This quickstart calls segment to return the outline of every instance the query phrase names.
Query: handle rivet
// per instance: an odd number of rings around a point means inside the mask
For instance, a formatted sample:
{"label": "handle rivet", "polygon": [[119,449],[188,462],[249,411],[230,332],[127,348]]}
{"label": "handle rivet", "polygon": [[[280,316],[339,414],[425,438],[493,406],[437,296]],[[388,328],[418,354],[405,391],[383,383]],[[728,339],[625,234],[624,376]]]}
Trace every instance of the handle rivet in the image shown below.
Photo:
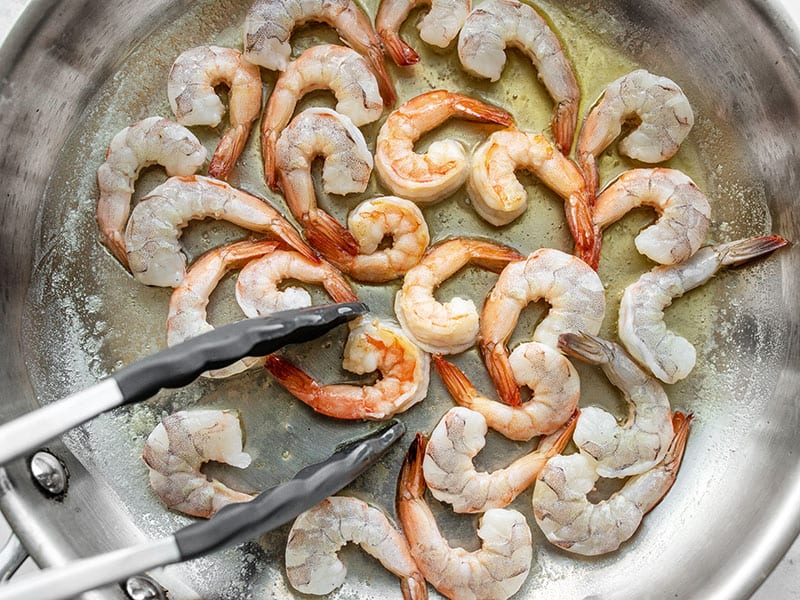
{"label": "handle rivet", "polygon": [[144,575],[137,575],[129,578],[125,583],[125,592],[131,600],[165,600],[165,596],[163,590],[160,585],[150,578]]}
{"label": "handle rivet", "polygon": [[68,474],[66,468],[57,457],[46,451],[37,451],[31,459],[29,466],[31,474],[34,480],[41,489],[51,495],[57,496],[64,494],[67,488],[68,478]]}

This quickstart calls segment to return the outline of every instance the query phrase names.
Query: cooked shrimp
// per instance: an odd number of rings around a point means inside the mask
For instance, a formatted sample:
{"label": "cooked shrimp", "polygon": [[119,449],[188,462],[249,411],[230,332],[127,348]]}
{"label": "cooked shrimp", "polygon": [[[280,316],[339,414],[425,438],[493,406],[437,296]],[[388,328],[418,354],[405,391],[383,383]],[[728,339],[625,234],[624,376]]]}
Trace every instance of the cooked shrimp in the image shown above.
{"label": "cooked shrimp", "polygon": [[200,46],[185,51],[175,60],[169,74],[167,91],[170,104],[178,122],[184,125],[205,125],[216,127],[220,122],[225,110],[214,88],[224,82],[230,89],[230,106],[229,127],[223,135],[212,157],[208,172],[210,176],[220,179],[227,179],[243,149],[248,137],[252,123],[261,113],[262,83],[258,67],[246,61],[238,50],[214,46]]}
{"label": "cooked shrimp", "polygon": [[670,404],[666,392],[657,380],[643,371],[619,345],[584,333],[564,333],[559,338],[559,348],[567,354],[590,364],[599,365],[611,383],[621,391],[628,406],[628,416],[621,425],[612,414],[598,407],[583,407],[573,438],[580,451],[590,456],[597,461],[596,470],[600,477],[619,478],[642,473],[652,468],[663,459],[673,435]]}
{"label": "cooked shrimp", "polygon": [[400,578],[403,597],[407,600],[422,600],[428,597],[426,583],[409,551],[406,539],[395,527],[383,511],[353,497],[333,496],[298,516],[289,533],[285,555],[287,577],[292,587],[304,594],[326,595],[330,593],[344,582],[347,571],[345,566],[337,556],[337,552],[350,541],[359,544],[363,550],[380,561],[385,568]]}
{"label": "cooked shrimp", "polygon": [[401,469],[396,498],[397,515],[409,542],[409,548],[426,580],[447,598],[462,600],[505,600],[517,592],[528,576],[532,559],[532,536],[525,517],[515,509],[490,509],[481,516],[477,533],[481,541],[481,548],[471,553],[460,547],[452,548],[440,532],[434,516],[424,498],[426,488],[422,466],[426,448],[426,439],[418,433],[409,449]]}
{"label": "cooked shrimp", "polygon": [[397,327],[377,319],[364,318],[352,328],[344,350],[343,368],[351,372],[362,375],[378,370],[382,376],[375,384],[362,386],[347,384],[322,385],[300,369],[287,361],[274,355],[268,356],[266,367],[289,392],[318,412],[336,418],[381,420],[408,409],[426,397],[429,380],[429,357],[412,343]]}
{"label": "cooked shrimp", "polygon": [[337,100],[336,111],[348,117],[356,127],[372,122],[381,116],[383,108],[375,77],[362,57],[352,49],[334,45],[319,45],[304,51],[296,60],[292,61],[278,78],[268,101],[261,123],[261,146],[265,177],[269,186],[275,191],[277,183],[276,165],[278,161],[276,153],[277,139],[292,117],[297,103],[302,96],[313,90],[324,89],[332,90]]}
{"label": "cooked shrimp", "polygon": [[621,134],[623,124],[630,119],[638,122],[638,126],[619,142],[619,152],[641,162],[656,163],[667,160],[675,154],[694,124],[694,115],[688,100],[679,86],[669,78],[657,76],[641,69],[632,72],[616,80],[607,86],[601,99],[591,111],[584,121],[577,141],[577,157],[593,198],[599,186],[597,158]]}
{"label": "cooked shrimp", "polygon": [[551,543],[570,552],[591,556],[612,552],[631,537],[638,528],[644,515],[656,506],[673,485],[682,459],[692,417],[676,412],[673,418],[674,436],[663,461],[648,471],[630,478],[621,489],[604,501],[593,503],[587,498],[599,476],[595,468],[597,463],[590,456],[580,453],[560,455],[550,459],[540,474],[533,491],[533,511],[538,524]]}
{"label": "cooked shrimp", "polygon": [[224,182],[201,176],[186,177],[173,177],[155,189],[135,207],[126,230],[126,243],[128,250],[128,259],[132,273],[139,281],[147,285],[176,287],[183,281],[186,268],[186,258],[181,251],[179,240],[181,231],[191,220],[207,218],[223,219],[253,231],[271,234],[313,260],[319,260],[288,221],[266,201],[232,187]]}
{"label": "cooked shrimp", "polygon": [[244,469],[250,464],[251,457],[243,451],[243,434],[238,412],[229,410],[195,410],[181,411],[164,417],[145,442],[142,457],[150,470],[150,485],[168,508],[190,515],[208,518],[228,504],[249,501],[254,496],[231,489],[219,481],[207,477],[200,469],[203,464],[210,461],[220,462]]}
{"label": "cooked shrimp", "polygon": [[[213,249],[197,259],[187,271],[182,283],[174,289],[170,299],[166,328],[168,347],[215,329],[207,320],[206,308],[211,294],[225,274],[232,269],[240,268],[249,262],[274,251],[279,244],[273,241],[245,241]],[[223,378],[240,373],[262,362],[262,358],[246,357],[226,367],[204,373],[209,378]]]}
{"label": "cooked shrimp", "polygon": [[130,212],[130,206],[135,182],[142,168],[155,164],[163,165],[168,175],[192,175],[201,168],[207,156],[206,150],[193,134],[183,126],[160,117],[149,117],[125,128],[115,135],[107,151],[105,160],[97,172],[99,195],[97,207],[97,219],[102,241],[119,261],[127,268],[128,260],[124,236],[124,231]]}
{"label": "cooked shrimp", "polygon": [[472,460],[485,445],[485,438],[488,430],[486,421],[481,414],[463,407],[454,407],[447,412],[434,429],[427,444],[423,466],[425,481],[434,497],[441,501],[451,504],[455,513],[469,513],[484,512],[491,508],[504,508],[533,483],[547,460],[561,452],[570,440],[577,415],[572,418],[567,425],[540,441],[537,449],[517,459],[507,467],[491,472],[477,472]]}
{"label": "cooked shrimp", "polygon": [[395,298],[395,313],[402,327],[417,345],[428,352],[450,354],[464,351],[476,342],[479,329],[479,316],[473,300],[456,297],[442,304],[434,296],[434,289],[470,262],[492,271],[499,272],[511,261],[522,260],[523,256],[511,248],[479,239],[455,238],[438,243],[428,250],[417,265],[407,272],[402,285]]}
{"label": "cooked shrimp", "polygon": [[689,341],[666,328],[663,310],[671,304],[673,299],[705,283],[722,268],[741,264],[766,255],[788,244],[787,240],[777,235],[770,235],[743,239],[723,244],[701,248],[684,263],[672,266],[659,266],[641,276],[638,281],[628,286],[623,293],[619,311],[618,327],[620,339],[630,354],[649,369],[659,379],[667,383],[674,383],[686,377],[694,367],[696,359],[696,350]]}
{"label": "cooked shrimp", "polygon": [[433,142],[424,154],[414,153],[413,144],[424,134],[452,117],[456,117],[508,126],[512,124],[514,118],[503,109],[487,104],[473,98],[443,90],[435,90],[412,98],[390,114],[380,130],[376,141],[375,166],[384,184],[395,194],[419,203],[432,203],[447,197],[463,184],[467,177],[468,161],[463,145],[455,140],[447,139]]}
{"label": "cooked shrimp", "polygon": [[375,20],[377,32],[387,52],[398,66],[406,66],[416,64],[421,59],[416,51],[404,41],[400,35],[400,27],[414,8],[423,5],[430,5],[430,10],[419,22],[417,26],[422,40],[430,45],[445,48],[455,39],[470,11],[470,0],[381,0]]}
{"label": "cooked shrimp", "polygon": [[368,17],[353,0],[256,0],[249,9],[244,23],[244,55],[247,60],[271,70],[284,71],[291,54],[290,37],[295,26],[310,22],[321,22],[331,25],[348,45],[367,58],[377,78],[386,107],[395,104],[396,97],[392,83],[385,69],[381,43]]}
{"label": "cooked shrimp", "polygon": [[324,262],[314,262],[294,251],[277,250],[259,259],[251,261],[241,270],[236,283],[236,296],[239,306],[248,317],[261,317],[280,311],[307,307],[312,305],[311,295],[303,287],[293,286],[280,289],[279,284],[286,280],[295,280],[308,283],[322,285],[335,302],[353,302],[359,300],[346,280],[335,268]]}
{"label": "cooked shrimp", "polygon": [[469,14],[459,35],[458,52],[461,63],[466,71],[476,76],[496,81],[500,78],[506,59],[505,48],[509,46],[518,48],[530,59],[537,70],[539,78],[545,86],[556,104],[551,123],[553,135],[560,150],[566,155],[571,148],[575,131],[580,97],[580,91],[572,68],[559,41],[545,20],[530,6],[516,0],[485,0]]}
{"label": "cooked shrimp", "polygon": [[506,344],[516,326],[521,311],[528,303],[543,299],[551,305],[550,311],[535,329],[532,340],[557,349],[558,334],[571,331],[582,331],[598,334],[605,310],[605,296],[603,284],[594,270],[577,258],[557,250],[544,248],[532,253],[525,260],[509,264],[503,271],[484,305],[480,330],[480,348],[486,365],[501,400],[512,406],[521,405],[521,396],[510,364]]}

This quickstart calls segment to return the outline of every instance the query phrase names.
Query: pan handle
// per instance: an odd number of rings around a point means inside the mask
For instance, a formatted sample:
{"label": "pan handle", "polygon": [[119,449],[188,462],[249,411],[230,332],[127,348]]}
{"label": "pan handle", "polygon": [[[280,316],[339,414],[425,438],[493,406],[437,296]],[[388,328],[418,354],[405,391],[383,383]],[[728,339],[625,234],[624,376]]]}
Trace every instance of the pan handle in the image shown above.
{"label": "pan handle", "polygon": [[14,533],[12,533],[0,551],[0,583],[5,582],[11,578],[28,557],[28,554],[20,541]]}

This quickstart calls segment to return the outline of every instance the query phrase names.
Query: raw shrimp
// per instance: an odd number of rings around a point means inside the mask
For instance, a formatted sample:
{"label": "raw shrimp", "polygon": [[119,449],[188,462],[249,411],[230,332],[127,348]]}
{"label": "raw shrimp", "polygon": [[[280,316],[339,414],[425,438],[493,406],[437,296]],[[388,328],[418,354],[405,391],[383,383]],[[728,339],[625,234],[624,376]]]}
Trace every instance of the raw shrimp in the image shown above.
{"label": "raw shrimp", "polygon": [[126,230],[126,242],[131,273],[141,282],[148,285],[177,287],[183,281],[186,268],[186,258],[181,251],[179,239],[182,230],[191,220],[207,218],[222,219],[253,231],[270,233],[290,246],[313,260],[318,260],[314,252],[303,241],[299,234],[282,215],[264,200],[232,187],[225,182],[201,176],[171,178],[156,188],[134,208]]}
{"label": "raw shrimp", "polygon": [[335,302],[356,302],[358,298],[342,275],[330,265],[324,262],[314,262],[294,251],[277,250],[261,258],[250,262],[241,270],[237,280],[235,293],[239,306],[248,317],[261,317],[280,311],[312,306],[312,300],[308,291],[301,287],[293,286],[279,289],[279,284],[287,279],[322,285]]}
{"label": "raw shrimp", "polygon": [[244,55],[247,60],[271,70],[284,70],[291,55],[290,37],[294,27],[309,22],[322,22],[331,25],[348,45],[367,58],[377,78],[386,107],[391,106],[397,101],[393,85],[385,69],[381,42],[368,17],[353,0],[256,0],[249,9],[244,23]]}
{"label": "raw shrimp", "polygon": [[490,509],[480,517],[477,534],[481,541],[481,548],[471,553],[460,547],[452,548],[442,535],[431,511],[424,498],[426,487],[423,476],[422,464],[426,448],[426,439],[418,433],[409,449],[402,466],[397,488],[396,507],[398,518],[409,542],[409,548],[425,578],[441,593],[450,599],[467,600],[505,600],[517,592],[528,576],[532,559],[532,536],[525,517],[515,509]]}
{"label": "raw shrimp", "polygon": [[620,345],[583,333],[564,333],[559,338],[559,348],[567,354],[590,364],[599,365],[611,383],[621,391],[628,406],[628,416],[621,425],[612,414],[598,407],[583,407],[573,438],[580,451],[590,456],[597,461],[596,470],[600,477],[619,478],[642,473],[652,468],[663,459],[673,435],[670,404],[666,393],[659,382],[640,368]]}
{"label": "raw shrimp", "polygon": [[224,82],[230,89],[229,101],[230,105],[229,126],[223,135],[212,157],[208,172],[211,177],[227,179],[243,149],[248,137],[252,123],[261,113],[262,83],[258,67],[246,61],[238,50],[214,46],[200,46],[184,51],[174,62],[169,74],[167,91],[170,104],[179,123],[189,126],[204,125],[215,127],[220,123],[225,109],[214,88]]}
{"label": "raw shrimp", "polygon": [[278,78],[268,101],[261,123],[261,146],[265,177],[269,186],[275,191],[277,183],[276,162],[276,142],[282,131],[290,121],[300,98],[312,90],[331,89],[337,100],[336,111],[348,117],[356,127],[375,121],[382,115],[383,107],[375,77],[362,57],[352,49],[334,45],[319,45],[308,49],[288,65],[286,69]]}
{"label": "raw shrimp", "polygon": [[434,289],[471,261],[481,267],[499,273],[510,261],[523,260],[523,256],[511,248],[479,239],[455,238],[438,243],[428,250],[417,265],[406,273],[401,290],[397,292],[395,299],[395,312],[402,327],[417,345],[428,352],[450,354],[462,352],[475,343],[479,329],[479,316],[473,300],[456,297],[442,304],[434,296]]}
{"label": "raw shrimp", "polygon": [[411,11],[418,6],[430,4],[430,10],[419,22],[417,26],[422,40],[430,45],[445,48],[456,38],[470,11],[470,0],[381,0],[375,22],[377,32],[383,43],[384,48],[398,66],[406,66],[416,64],[421,59],[416,51],[404,41],[400,35],[400,29]]}
{"label": "raw shrimp", "polygon": [[556,104],[551,123],[553,135],[559,148],[565,155],[569,154],[575,132],[580,96],[580,91],[572,68],[558,39],[543,18],[530,6],[516,0],[485,0],[469,14],[459,35],[458,52],[461,63],[466,71],[476,76],[496,81],[500,78],[506,59],[505,51],[507,46],[518,48],[531,60],[541,80]]}
{"label": "raw shrimp", "polygon": [[599,188],[598,157],[621,133],[623,124],[631,119],[639,125],[619,142],[619,152],[641,162],[654,163],[665,161],[674,155],[694,124],[694,115],[688,100],[679,86],[668,78],[655,75],[641,69],[632,72],[616,80],[607,86],[601,99],[590,112],[582,125],[577,144],[577,159],[586,179],[592,198]]}
{"label": "raw shrimp", "polygon": [[701,248],[684,263],[672,266],[659,266],[641,276],[638,281],[625,288],[620,305],[618,325],[620,339],[630,354],[649,369],[659,379],[667,383],[674,383],[686,377],[694,367],[696,359],[696,350],[689,341],[666,328],[663,310],[672,303],[673,299],[707,282],[723,267],[738,265],[768,254],[788,244],[787,240],[777,235],[747,238],[723,244]]}
{"label": "raw shrimp", "polygon": [[454,400],[460,405],[482,414],[491,428],[512,440],[526,441],[535,436],[552,433],[568,420],[577,407],[580,395],[580,381],[577,371],[566,357],[548,346],[535,342],[529,342],[518,345],[509,357],[510,367],[515,381],[530,388],[532,392],[531,398],[515,407],[481,395],[460,369],[437,355],[434,356],[434,364]]}
{"label": "raw shrimp", "polygon": [[413,144],[424,134],[450,118],[455,117],[507,126],[512,124],[513,118],[507,111],[467,96],[443,90],[435,90],[412,98],[390,114],[378,133],[375,157],[375,166],[384,184],[395,194],[419,203],[432,203],[447,197],[463,184],[468,174],[468,160],[462,143],[451,139],[439,140],[431,143],[425,154],[414,153]]}
{"label": "raw shrimp", "polygon": [[160,117],[150,117],[124,128],[115,135],[107,151],[105,160],[97,172],[99,195],[97,207],[97,219],[102,241],[119,261],[127,268],[128,260],[124,236],[124,231],[130,212],[131,199],[134,189],[134,183],[142,169],[153,164],[161,164],[169,175],[192,175],[201,168],[207,157],[207,151],[192,133],[181,125]]}
{"label": "raw shrimp", "polygon": [[605,311],[605,296],[603,284],[594,270],[581,260],[558,250],[544,248],[536,251],[522,261],[509,264],[503,271],[484,305],[480,330],[480,348],[486,365],[501,400],[512,406],[521,405],[521,396],[509,362],[507,343],[517,323],[521,311],[528,303],[543,299],[551,305],[549,312],[535,329],[532,340],[557,349],[558,334],[571,331],[584,331],[593,334],[598,333]]}
{"label": "raw shrimp", "polygon": [[[211,294],[225,274],[230,270],[242,267],[251,261],[273,252],[279,244],[273,241],[245,241],[213,249],[197,259],[187,271],[182,283],[174,289],[170,299],[168,316],[166,325],[168,346],[172,346],[212,330],[213,326],[207,320],[207,306]],[[223,378],[240,373],[262,362],[263,358],[245,357],[226,367],[204,373],[209,378]]]}
{"label": "raw shrimp", "polygon": [[285,554],[286,570],[290,585],[303,594],[325,595],[330,593],[344,582],[348,570],[337,556],[337,552],[350,541],[359,544],[363,550],[380,561],[385,568],[400,578],[403,597],[407,600],[425,600],[428,596],[426,583],[409,551],[407,541],[381,510],[353,497],[333,496],[298,516],[289,533]]}
{"label": "raw shrimp", "polygon": [[344,350],[343,368],[351,372],[362,375],[378,370],[382,376],[375,384],[362,386],[347,384],[322,385],[293,364],[275,355],[268,356],[266,367],[288,391],[318,412],[336,418],[381,420],[408,409],[426,397],[430,372],[429,356],[418,348],[395,326],[374,318],[363,318],[352,328]]}
{"label": "raw shrimp", "polygon": [[682,459],[692,417],[676,412],[673,418],[674,436],[663,462],[648,471],[630,478],[620,490],[604,501],[593,503],[587,498],[599,476],[595,469],[596,461],[585,454],[560,455],[550,459],[540,474],[533,491],[533,511],[538,524],[549,541],[559,547],[574,553],[591,556],[612,552],[633,535],[638,528],[644,515],[656,506],[673,485]]}
{"label": "raw shrimp", "polygon": [[167,507],[189,515],[208,518],[228,504],[249,501],[254,496],[231,489],[219,481],[207,477],[200,469],[203,464],[210,461],[220,462],[240,468],[248,467],[252,459],[243,450],[243,434],[238,412],[229,410],[194,410],[181,411],[164,417],[145,442],[142,457],[150,470],[150,484]]}
{"label": "raw shrimp", "polygon": [[456,513],[469,513],[484,512],[489,509],[505,507],[534,482],[547,460],[560,453],[570,440],[575,425],[576,415],[563,427],[551,435],[542,439],[535,450],[517,459],[507,467],[491,472],[477,472],[472,460],[486,444],[485,438],[488,430],[486,421],[481,414],[463,407],[454,407],[447,412],[434,429],[427,444],[423,466],[424,479],[434,497],[451,505]]}

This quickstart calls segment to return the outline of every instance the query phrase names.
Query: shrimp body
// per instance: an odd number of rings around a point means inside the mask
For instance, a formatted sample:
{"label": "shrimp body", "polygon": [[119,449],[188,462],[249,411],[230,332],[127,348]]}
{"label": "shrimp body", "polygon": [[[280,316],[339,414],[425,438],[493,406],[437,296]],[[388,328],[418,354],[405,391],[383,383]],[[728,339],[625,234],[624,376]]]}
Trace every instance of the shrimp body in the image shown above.
{"label": "shrimp body", "polygon": [[459,547],[453,548],[441,534],[433,514],[424,498],[426,488],[422,466],[426,448],[426,439],[418,433],[405,458],[398,483],[396,502],[397,514],[409,543],[409,548],[426,580],[447,598],[461,600],[505,600],[517,592],[528,576],[532,559],[532,536],[525,517],[515,509],[490,509],[481,516],[477,533],[481,541],[481,549],[471,552]]}
{"label": "shrimp body", "polygon": [[119,261],[127,268],[128,262],[124,231],[130,212],[130,205],[136,179],[143,168],[155,164],[161,164],[169,175],[191,176],[201,168],[207,157],[207,151],[194,135],[182,125],[160,117],[150,117],[124,128],[113,137],[103,162],[97,173],[99,193],[97,208],[97,219],[102,241]]}
{"label": "shrimp body", "polygon": [[379,560],[384,567],[400,578],[404,598],[408,600],[422,600],[428,597],[425,581],[409,551],[407,541],[381,510],[353,497],[335,496],[329,498],[296,518],[289,533],[285,554],[287,576],[292,587],[304,594],[326,595],[330,593],[344,582],[347,571],[345,566],[337,556],[337,552],[350,541],[358,544],[366,552]]}
{"label": "shrimp body", "polygon": [[551,543],[570,552],[591,556],[612,552],[631,537],[638,528],[644,515],[654,508],[673,485],[682,459],[692,417],[676,412],[673,420],[674,436],[663,461],[648,471],[630,478],[623,487],[609,498],[598,503],[592,503],[587,497],[599,477],[594,459],[582,453],[557,456],[549,460],[541,472],[534,487],[533,498],[533,511],[538,524]]}
{"label": "shrimp body", "polygon": [[414,153],[413,144],[424,134],[452,117],[456,117],[508,126],[512,124],[513,118],[507,111],[467,96],[443,90],[435,90],[412,98],[391,113],[379,131],[376,144],[375,165],[381,180],[393,193],[418,203],[433,203],[448,196],[465,182],[468,172],[468,161],[463,145],[452,139],[438,140],[432,143],[424,154]]}
{"label": "shrimp body", "polygon": [[469,513],[484,512],[489,509],[505,507],[534,482],[547,460],[561,452],[570,440],[575,423],[574,418],[564,427],[541,441],[537,449],[516,460],[507,467],[490,473],[477,471],[472,460],[485,445],[485,437],[488,430],[486,421],[481,414],[463,407],[454,407],[447,412],[434,429],[427,444],[423,466],[423,471],[426,483],[434,497],[441,501],[451,504],[455,513]]}
{"label": "shrimp body", "polygon": [[599,332],[605,309],[605,296],[603,284],[594,270],[581,260],[558,250],[543,248],[534,252],[523,261],[511,263],[503,271],[484,305],[480,330],[480,347],[484,360],[501,400],[513,406],[520,406],[521,398],[509,361],[507,343],[516,325],[522,310],[528,303],[543,299],[550,304],[550,310],[534,331],[532,340],[556,348],[560,333],[572,331]]}
{"label": "shrimp body", "polygon": [[252,124],[261,111],[262,83],[258,67],[246,61],[238,50],[214,46],[199,46],[185,51],[176,59],[169,73],[167,91],[170,104],[178,122],[184,125],[205,125],[216,127],[220,122],[225,110],[214,88],[223,82],[230,88],[230,106],[229,127],[223,135],[212,157],[209,167],[209,176],[226,180],[244,147]]}
{"label": "shrimp body", "polygon": [[553,135],[559,148],[564,154],[568,154],[571,147],[576,127],[580,92],[574,73],[558,39],[545,21],[532,7],[517,0],[485,0],[469,14],[459,35],[458,52],[463,68],[475,76],[498,81],[506,61],[505,51],[507,46],[519,48],[532,62],[541,80],[556,104],[551,123]]}
{"label": "shrimp body", "polygon": [[250,501],[254,496],[231,489],[219,481],[208,478],[200,469],[203,464],[210,461],[222,462],[240,468],[248,467],[251,457],[242,451],[243,437],[240,420],[237,412],[228,410],[195,410],[178,412],[164,417],[145,442],[142,457],[150,470],[150,485],[168,508],[190,515],[209,518],[227,504]]}
{"label": "shrimp body", "polygon": [[470,262],[495,272],[501,271],[509,262],[523,259],[522,255],[508,247],[477,239],[456,238],[444,241],[429,249],[418,264],[406,273],[403,283],[395,298],[395,312],[401,325],[415,343],[428,352],[448,354],[461,352],[473,345],[476,341],[479,329],[479,316],[473,300],[456,297],[442,304],[434,296],[434,289]]}
{"label": "shrimp body", "polygon": [[270,233],[313,260],[318,260],[315,254],[303,241],[299,234],[283,216],[264,200],[232,187],[224,182],[201,176],[171,178],[156,188],[134,208],[126,230],[126,243],[131,271],[138,280],[147,285],[177,287],[184,279],[186,268],[186,258],[181,251],[179,240],[181,231],[191,220],[207,218],[222,219],[256,232]]}
{"label": "shrimp body", "polygon": [[383,106],[376,79],[363,57],[350,48],[334,45],[319,45],[308,49],[288,65],[285,70],[278,78],[268,101],[261,123],[261,145],[265,176],[270,187],[276,190],[276,142],[282,131],[290,121],[300,98],[313,90],[330,89],[337,99],[336,111],[348,117],[356,127],[378,120],[382,113]]}
{"label": "shrimp body", "polygon": [[776,235],[770,235],[743,239],[715,246],[708,246],[700,249],[684,263],[671,266],[659,266],[641,276],[638,281],[628,286],[623,293],[619,311],[618,330],[621,341],[630,354],[649,369],[659,379],[667,383],[674,383],[686,377],[694,367],[696,359],[696,350],[689,341],[666,328],[663,311],[676,298],[708,281],[723,267],[742,264],[768,254],[788,244],[788,240]]}
{"label": "shrimp body", "polygon": [[405,410],[424,399],[427,392],[430,372],[429,357],[412,343],[397,327],[377,319],[364,318],[352,328],[344,350],[343,368],[353,373],[364,374],[379,371],[382,377],[374,384],[365,386],[346,384],[321,385],[300,369],[289,362],[274,355],[268,356],[266,366],[280,384],[296,397],[322,414],[341,419],[360,419],[381,420]]}

